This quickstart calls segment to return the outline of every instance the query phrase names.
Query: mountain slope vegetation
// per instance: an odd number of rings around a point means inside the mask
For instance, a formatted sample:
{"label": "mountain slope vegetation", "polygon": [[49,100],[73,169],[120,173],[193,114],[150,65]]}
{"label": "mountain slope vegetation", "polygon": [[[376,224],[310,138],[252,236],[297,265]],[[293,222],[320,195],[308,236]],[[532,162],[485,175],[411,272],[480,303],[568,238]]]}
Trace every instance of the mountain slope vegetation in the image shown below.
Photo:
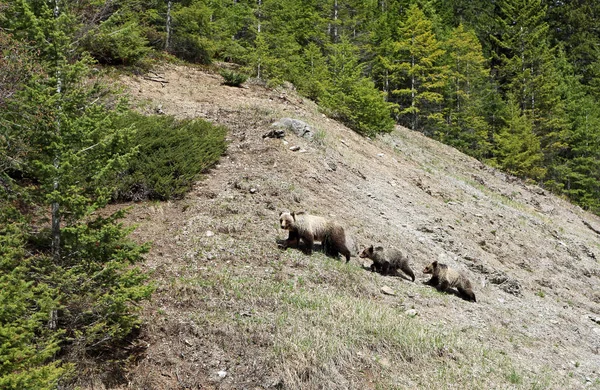
{"label": "mountain slope vegetation", "polygon": [[[241,88],[226,86],[218,74],[187,67],[168,65],[149,77],[121,77],[142,111],[154,112],[157,107],[179,118],[200,117],[230,128],[228,153],[183,200],[160,203],[136,203],[128,220],[138,226],[133,238],[154,243],[144,264],[158,287],[151,302],[144,305],[142,339],[147,349],[124,376],[123,388],[439,388],[600,388],[599,300],[600,274],[599,218],[543,190],[497,170],[421,134],[398,126],[391,133],[368,140],[323,115],[316,105],[287,88],[271,89],[249,81]],[[282,250],[277,244],[287,237],[277,223],[281,210],[303,210],[341,222],[354,242],[354,252],[372,244],[395,246],[408,256],[417,276],[416,282],[366,271],[369,262],[354,256],[349,264],[316,251],[311,257],[295,249]],[[428,279],[420,271],[434,259],[463,271],[473,284],[478,303],[472,303],[422,284]],[[314,138],[301,138],[288,131],[283,139],[263,138],[275,122],[287,116],[310,124]],[[89,378],[88,386],[111,382],[100,375]],[[396,295],[383,294],[385,285]]]}

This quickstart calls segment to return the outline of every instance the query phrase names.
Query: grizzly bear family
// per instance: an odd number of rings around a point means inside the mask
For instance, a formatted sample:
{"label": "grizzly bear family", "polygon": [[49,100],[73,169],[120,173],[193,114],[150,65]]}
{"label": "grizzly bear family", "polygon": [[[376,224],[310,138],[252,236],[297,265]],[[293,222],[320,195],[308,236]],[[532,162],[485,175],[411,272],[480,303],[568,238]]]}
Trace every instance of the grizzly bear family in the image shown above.
{"label": "grizzly bear family", "polygon": [[[293,247],[300,247],[300,240],[305,244],[307,254],[311,254],[315,241],[320,241],[324,251],[328,256],[337,257],[340,253],[345,256],[347,263],[350,259],[350,251],[347,244],[344,228],[338,223],[319,216],[311,215],[304,212],[281,212],[280,217],[280,227],[289,232],[288,238],[283,245],[284,248]],[[450,288],[456,288],[460,296],[465,300],[477,302],[470,282],[465,275],[443,264],[434,261],[423,269],[423,273],[432,275],[430,280],[425,283],[445,293]],[[376,247],[372,245],[360,253],[359,257],[372,259],[371,271],[386,275],[399,275],[398,269],[402,270],[414,282],[416,277],[410,267],[408,258],[394,248],[386,249],[380,246]]]}

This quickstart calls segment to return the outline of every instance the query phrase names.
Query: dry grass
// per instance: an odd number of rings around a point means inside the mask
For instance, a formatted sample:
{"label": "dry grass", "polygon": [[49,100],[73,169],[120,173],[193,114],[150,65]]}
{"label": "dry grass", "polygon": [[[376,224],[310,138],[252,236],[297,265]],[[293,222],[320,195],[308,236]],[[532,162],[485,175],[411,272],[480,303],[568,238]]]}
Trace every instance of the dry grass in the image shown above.
{"label": "dry grass", "polygon": [[[288,389],[340,389],[369,387],[374,389],[441,388],[479,389],[484,388],[547,388],[547,383],[559,384],[553,377],[539,378],[516,367],[504,353],[487,347],[467,332],[450,331],[406,314],[406,307],[402,302],[379,299],[374,291],[381,278],[355,266],[317,254],[308,260],[299,251],[289,250],[283,253],[278,263],[271,264],[270,271],[263,275],[247,274],[247,268],[216,267],[205,270],[200,276],[174,279],[166,288],[181,308],[196,308],[189,318],[197,328],[226,329],[233,335],[252,335],[252,340],[261,344],[279,384]],[[291,274],[288,267],[295,267],[297,273]]]}
{"label": "dry grass", "polygon": [[[382,139],[366,140],[320,115],[316,106],[286,91],[272,91],[253,84],[232,94],[214,75],[167,68],[168,88],[136,80],[131,89],[162,103],[164,110],[184,117],[200,115],[231,128],[229,153],[181,203],[139,205],[130,219],[141,226],[135,233],[138,240],[155,242],[146,264],[159,288],[145,312],[147,353],[131,370],[123,387],[163,389],[179,388],[236,389],[560,389],[599,388],[597,326],[588,317],[597,312],[598,262],[587,253],[598,252],[597,238],[579,222],[583,212],[549,196],[542,196],[523,183],[509,181],[501,174],[456,151],[401,128]],[[295,249],[280,250],[276,242],[284,237],[276,219],[281,209],[303,210],[340,220],[360,248],[373,243],[391,244],[408,254],[418,282],[366,272],[356,257],[349,263],[325,257],[319,250],[310,257]],[[420,270],[434,258],[468,273],[479,301],[473,304],[423,285]],[[282,117],[301,118],[321,130],[313,142],[287,135],[288,146],[280,140],[262,139],[273,121]],[[521,296],[512,295],[491,283],[485,270],[498,271],[521,283]],[[384,284],[396,291],[395,297],[380,293]],[[307,153],[290,152],[290,145],[300,145]],[[535,294],[541,290],[537,280],[543,281],[544,299]],[[417,316],[405,314],[415,308]],[[584,215],[595,224],[600,220]]]}

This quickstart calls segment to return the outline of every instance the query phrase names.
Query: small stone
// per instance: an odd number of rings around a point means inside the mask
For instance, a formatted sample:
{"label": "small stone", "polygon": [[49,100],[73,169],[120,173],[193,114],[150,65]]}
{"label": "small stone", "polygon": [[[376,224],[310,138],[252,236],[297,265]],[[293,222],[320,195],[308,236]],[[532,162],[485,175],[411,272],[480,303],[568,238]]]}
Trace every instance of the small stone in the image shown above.
{"label": "small stone", "polygon": [[256,188],[252,188],[248,191],[252,194],[253,194],[257,192],[258,190]]}
{"label": "small stone", "polygon": [[217,374],[221,379],[225,378],[227,376],[227,372],[224,370],[222,370],[217,373]]}
{"label": "small stone", "polygon": [[380,365],[387,368],[388,367],[390,367],[390,363],[388,359],[384,357],[378,360],[378,361]]}
{"label": "small stone", "polygon": [[382,153],[380,153],[376,156],[380,157],[384,157],[384,154]]}
{"label": "small stone", "polygon": [[289,150],[294,151],[299,151],[301,149],[300,146],[293,146],[289,148]]}
{"label": "small stone", "polygon": [[387,295],[395,296],[396,294],[393,289],[388,286],[385,286],[381,287],[381,292]]}
{"label": "small stone", "polygon": [[414,309],[410,309],[406,311],[405,310],[405,314],[410,317],[414,317],[418,315],[418,312]]}
{"label": "small stone", "polygon": [[206,237],[210,237],[214,236],[214,233],[213,232],[209,230],[210,231],[206,231],[206,234],[205,232]]}

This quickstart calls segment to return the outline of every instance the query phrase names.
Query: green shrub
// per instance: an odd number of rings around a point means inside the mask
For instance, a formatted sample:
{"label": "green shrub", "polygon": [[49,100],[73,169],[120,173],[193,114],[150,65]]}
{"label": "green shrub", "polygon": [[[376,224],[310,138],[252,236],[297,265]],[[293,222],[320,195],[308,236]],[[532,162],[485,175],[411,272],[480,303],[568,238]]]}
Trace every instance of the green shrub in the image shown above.
{"label": "green shrub", "polygon": [[248,78],[248,76],[244,74],[235,72],[233,71],[225,70],[221,70],[220,72],[221,76],[225,79],[224,84],[227,85],[231,86],[240,87]]}
{"label": "green shrub", "polygon": [[147,55],[151,50],[148,46],[148,42],[144,35],[143,31],[136,21],[123,21],[119,14],[115,14],[98,26],[96,30],[91,31],[83,40],[83,48],[89,52],[98,62],[106,64],[129,65],[135,65]]}
{"label": "green shrub", "polygon": [[135,113],[130,113],[122,118],[124,126],[134,126],[137,130],[133,142],[139,146],[139,154],[131,160],[128,168],[121,176],[116,196],[117,200],[131,200],[154,199],[165,200],[180,197],[189,190],[200,174],[215,164],[226,149],[225,135],[227,131],[224,127],[216,126],[202,120],[184,120],[180,121],[170,116],[146,116]]}
{"label": "green shrub", "polygon": [[212,52],[211,43],[210,41],[203,37],[196,36],[189,34],[184,34],[180,35],[176,35],[172,37],[168,52],[179,58],[189,62],[207,65],[211,63]]}
{"label": "green shrub", "polygon": [[26,226],[25,221],[18,211],[0,200],[0,377],[0,389],[23,389],[27,388],[44,389],[56,388],[57,381],[68,371],[70,365],[62,365],[60,361],[52,359],[59,348],[59,343],[62,332],[48,329],[47,325],[50,313],[53,309],[58,308],[57,293],[46,284],[36,280],[36,274],[32,272],[31,262],[26,258]]}

